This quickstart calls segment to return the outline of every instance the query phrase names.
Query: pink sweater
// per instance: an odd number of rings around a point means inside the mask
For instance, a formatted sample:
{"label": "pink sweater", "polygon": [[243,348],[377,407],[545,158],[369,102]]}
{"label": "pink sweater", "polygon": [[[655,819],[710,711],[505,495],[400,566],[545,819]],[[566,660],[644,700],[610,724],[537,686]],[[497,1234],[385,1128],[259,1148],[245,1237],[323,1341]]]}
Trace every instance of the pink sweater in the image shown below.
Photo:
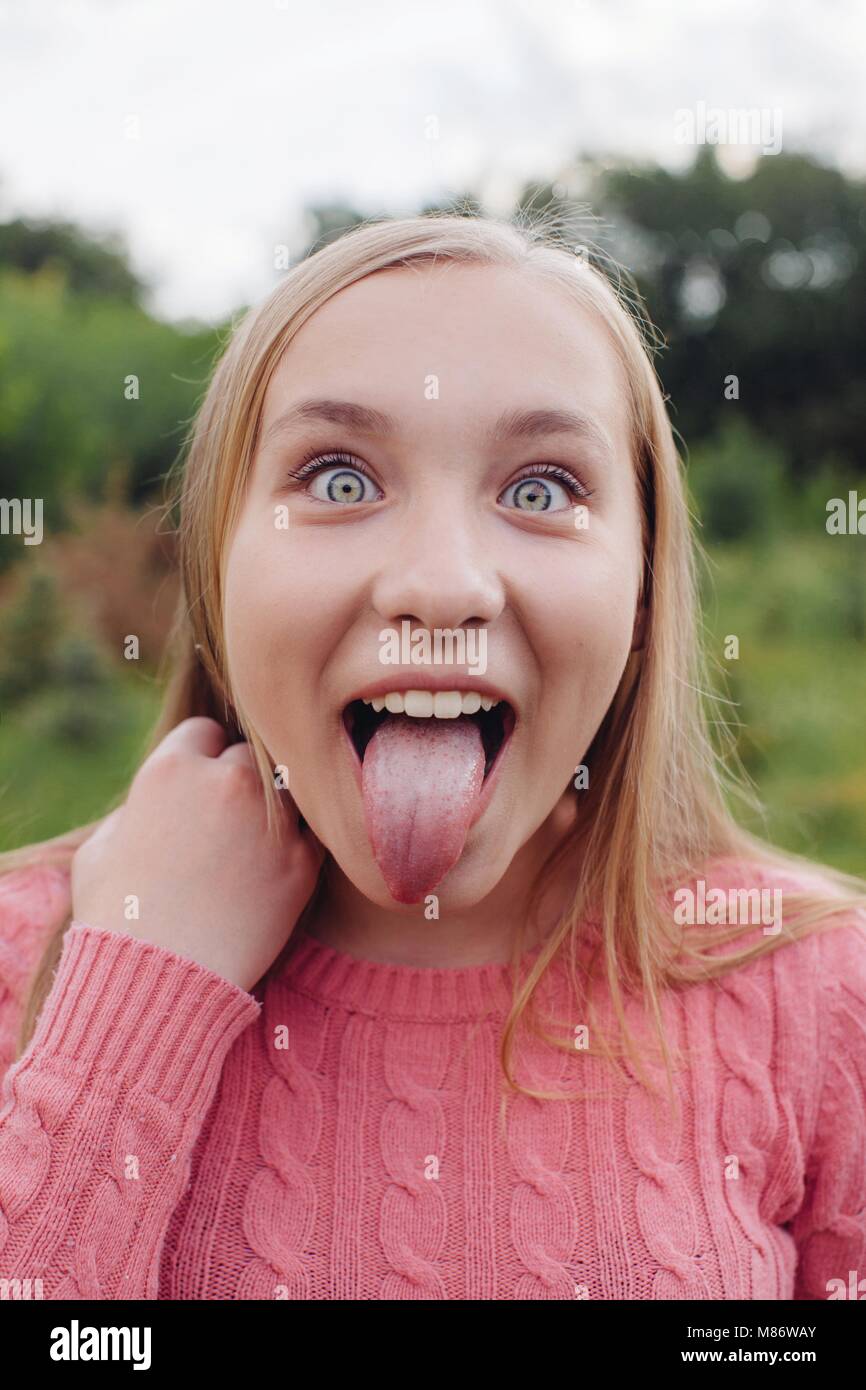
{"label": "pink sweater", "polygon": [[[866,936],[860,919],[791,945],[722,978],[665,997],[667,1028],[695,1057],[678,1087],[681,1115],[656,1114],[637,1079],[618,1085],[603,1062],[583,1052],[579,1061],[536,1044],[520,1053],[518,1076],[555,1087],[587,1085],[597,1096],[566,1102],[513,1098],[499,1127],[498,1030],[510,1003],[506,966],[446,970],[396,967],[355,959],[297,934],[273,973],[248,994],[197,964],[119,933],[72,924],[38,1030],[23,1058],[9,1066],[26,988],[53,925],[70,904],[67,872],[41,866],[0,880],[0,1279],[42,1279],[46,1299],[773,1299],[826,1299],[829,1281],[866,1278]],[[543,995],[567,1021],[582,1022],[560,966],[554,965]]]}

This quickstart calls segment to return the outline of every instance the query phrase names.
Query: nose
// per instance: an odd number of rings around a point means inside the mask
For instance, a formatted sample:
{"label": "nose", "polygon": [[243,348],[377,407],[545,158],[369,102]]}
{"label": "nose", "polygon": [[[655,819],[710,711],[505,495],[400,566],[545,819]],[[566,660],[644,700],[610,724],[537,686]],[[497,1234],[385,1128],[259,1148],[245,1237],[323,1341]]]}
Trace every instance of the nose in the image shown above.
{"label": "nose", "polygon": [[426,629],[440,628],[477,627],[491,624],[503,610],[505,599],[504,586],[491,554],[489,533],[485,535],[482,518],[473,513],[464,496],[450,496],[451,490],[443,486],[434,499],[428,491],[424,499],[394,520],[394,529],[389,536],[388,554],[377,575],[372,592],[373,606],[384,623],[394,625],[406,619]]}

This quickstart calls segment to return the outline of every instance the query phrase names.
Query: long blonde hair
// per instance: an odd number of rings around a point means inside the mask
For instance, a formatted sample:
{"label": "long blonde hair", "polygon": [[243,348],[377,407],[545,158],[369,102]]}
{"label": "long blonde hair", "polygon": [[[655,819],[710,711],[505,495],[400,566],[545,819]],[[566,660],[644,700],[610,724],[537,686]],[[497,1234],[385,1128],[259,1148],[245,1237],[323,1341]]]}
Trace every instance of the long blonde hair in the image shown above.
{"label": "long blonde hair", "polygon": [[[798,856],[784,854],[738,827],[725,797],[743,786],[730,738],[713,741],[705,701],[708,683],[699,627],[696,560],[702,553],[692,533],[683,471],[653,361],[653,332],[629,278],[571,249],[560,230],[535,217],[508,222],[484,217],[438,214],[363,223],[296,265],[262,303],[248,311],[231,334],[181,452],[180,484],[169,505],[179,505],[181,596],[168,656],[168,681],[150,748],[184,718],[204,714],[219,720],[234,738],[248,739],[261,773],[271,827],[278,812],[273,767],[257,733],[235,704],[227,672],[222,615],[223,565],[257,441],[266,387],[283,352],[305,321],[337,292],[378,270],[446,261],[511,267],[535,275],[605,325],[628,383],[634,463],[642,506],[644,561],[642,595],[647,611],[645,644],[627,663],[619,688],[586,757],[591,783],[580,795],[578,821],[538,877],[536,894],[546,874],[566,868],[574,877],[574,901],[535,959],[525,981],[515,980],[513,1004],[502,1034],[501,1065],[509,1088],[540,1097],[554,1096],[516,1083],[511,1066],[516,1029],[554,955],[568,955],[574,983],[578,985],[577,940],[591,919],[599,930],[590,975],[601,960],[614,1009],[639,1075],[647,1079],[625,1022],[624,991],[635,991],[653,1020],[670,1082],[670,1057],[659,1004],[663,988],[718,976],[866,904],[866,882],[825,868],[814,890],[787,896],[785,930],[728,953],[717,950],[752,929],[747,925],[677,934],[664,889],[689,882],[720,858],[791,872],[816,869]],[[99,821],[49,841],[0,856],[0,871],[39,861],[67,863]],[[22,1022],[18,1056],[29,1042],[61,950],[68,919],[54,932],[31,988]],[[574,1038],[545,1036],[574,1055]],[[518,934],[512,963],[517,964],[523,942]],[[613,1061],[613,1051],[603,1038],[602,1049]]]}

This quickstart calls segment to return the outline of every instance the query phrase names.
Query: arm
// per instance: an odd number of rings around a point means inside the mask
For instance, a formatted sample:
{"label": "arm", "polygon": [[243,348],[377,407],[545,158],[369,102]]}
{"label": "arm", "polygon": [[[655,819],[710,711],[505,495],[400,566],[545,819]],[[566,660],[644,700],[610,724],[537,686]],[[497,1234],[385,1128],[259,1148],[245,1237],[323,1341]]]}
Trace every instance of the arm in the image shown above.
{"label": "arm", "polygon": [[[43,1279],[47,1298],[158,1298],[160,1258],[170,1219],[189,1181],[192,1155],[231,1044],[262,1009],[250,992],[280,954],[316,884],[325,850],[310,832],[301,830],[292,799],[282,800],[273,826],[258,767],[247,744],[228,744],[226,731],[212,719],[192,716],[174,727],[137,771],[124,804],[107,816],[75,852],[71,866],[72,925],[67,932],[60,961],[30,1046],[6,1077],[0,1100],[0,1279]],[[132,884],[141,912],[130,922],[123,914]],[[18,934],[8,914],[3,927],[10,939]]]}
{"label": "arm", "polygon": [[821,943],[832,963],[825,984],[825,1061],[821,1097],[808,1164],[805,1201],[789,1226],[799,1249],[794,1299],[866,1298],[866,930],[855,926],[832,930]]}
{"label": "arm", "polygon": [[[161,1249],[172,1212],[187,1186],[193,1148],[216,1090],[225,1056],[238,1036],[262,1008],[253,996],[200,964],[140,939],[73,921],[66,934],[59,966],[29,1047],[4,1077],[0,1099],[0,1280],[41,1279],[45,1299],[157,1299]],[[15,1286],[0,1286],[0,1296],[15,1296]]]}

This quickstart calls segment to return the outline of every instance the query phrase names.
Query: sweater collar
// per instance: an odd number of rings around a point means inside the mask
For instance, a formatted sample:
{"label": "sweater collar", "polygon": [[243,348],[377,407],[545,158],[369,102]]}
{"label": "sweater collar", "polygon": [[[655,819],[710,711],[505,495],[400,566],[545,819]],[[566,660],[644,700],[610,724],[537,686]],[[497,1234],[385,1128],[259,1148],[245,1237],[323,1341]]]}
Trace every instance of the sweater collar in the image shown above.
{"label": "sweater collar", "polygon": [[[300,931],[293,936],[274,973],[284,987],[324,1004],[374,1017],[423,1022],[477,1021],[486,1017],[505,1018],[510,1011],[513,997],[513,975],[509,963],[496,963],[460,968],[409,967],[365,959],[337,950]],[[542,951],[542,942],[520,956],[519,970],[521,983]],[[540,998],[550,986],[559,963],[555,958],[538,986]]]}

